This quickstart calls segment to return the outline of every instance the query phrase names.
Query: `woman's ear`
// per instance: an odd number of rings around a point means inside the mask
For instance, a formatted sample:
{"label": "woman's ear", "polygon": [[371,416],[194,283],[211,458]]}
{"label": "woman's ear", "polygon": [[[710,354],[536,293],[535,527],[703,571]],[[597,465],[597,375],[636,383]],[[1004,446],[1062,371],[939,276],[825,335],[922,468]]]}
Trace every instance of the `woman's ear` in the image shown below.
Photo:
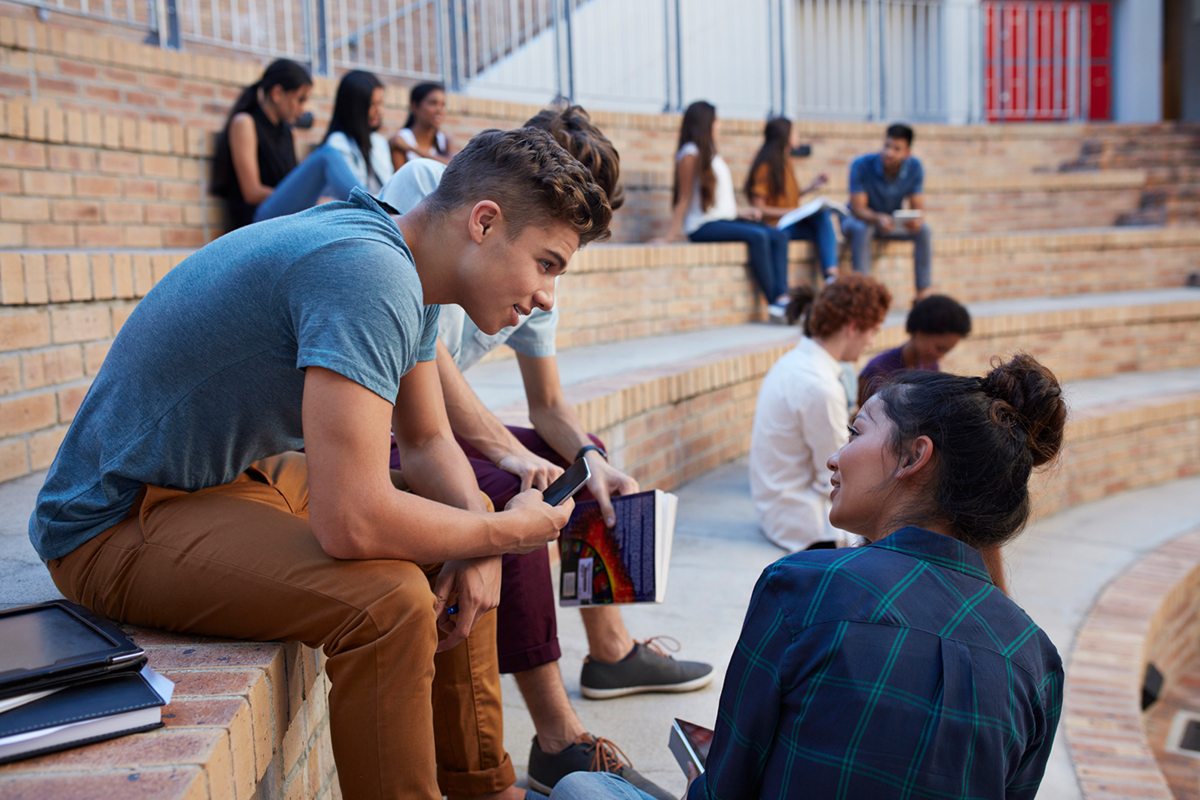
{"label": "woman's ear", "polygon": [[910,443],[907,454],[901,459],[895,478],[908,478],[919,474],[932,462],[934,451],[934,446],[929,436],[923,435],[918,437]]}

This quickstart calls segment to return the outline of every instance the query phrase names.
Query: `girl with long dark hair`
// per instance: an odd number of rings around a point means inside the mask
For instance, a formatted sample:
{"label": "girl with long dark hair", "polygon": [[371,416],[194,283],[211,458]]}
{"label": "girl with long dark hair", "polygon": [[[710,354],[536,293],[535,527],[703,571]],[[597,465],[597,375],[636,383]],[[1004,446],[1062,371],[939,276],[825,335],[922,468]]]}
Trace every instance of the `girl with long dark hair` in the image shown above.
{"label": "girl with long dark hair", "polygon": [[382,125],[385,89],[381,81],[374,74],[356,69],[346,74],[339,84],[329,127],[324,142],[340,152],[359,183],[376,197],[394,171],[390,146],[386,138],[377,132]]}
{"label": "girl with long dark hair", "polygon": [[447,165],[457,150],[449,137],[440,129],[445,121],[445,110],[446,100],[444,88],[441,84],[428,82],[415,85],[410,92],[410,112],[404,126],[391,139],[393,164],[397,170],[408,161],[420,158],[429,158]]}
{"label": "girl with long dark hair", "polygon": [[[1018,355],[980,378],[911,370],[896,377],[862,407],[849,428],[849,442],[827,459],[832,476],[830,523],[867,539],[867,546],[795,553],[766,568],[758,582],[726,674],[705,773],[691,781],[687,798],[995,798],[1033,800],[1042,779],[1062,710],[1063,662],[1046,634],[998,586],[983,556],[1015,538],[1032,510],[1028,483],[1034,469],[1052,463],[1062,446],[1067,413],[1058,379],[1029,355]],[[614,776],[580,773],[558,783],[551,800],[643,796]]]}
{"label": "girl with long dark hair", "polygon": [[705,101],[697,101],[688,107],[681,123],[673,189],[673,217],[666,237],[662,241],[679,241],[685,236],[692,242],[719,242],[738,241],[747,243],[751,270],[767,302],[771,321],[784,322],[788,295],[788,236],[783,231],[761,224],[762,212],[754,208],[738,210],[731,173],[726,163],[717,152],[716,142],[718,127],[715,107]]}
{"label": "girl with long dark hair", "polygon": [[[798,134],[789,118],[777,117],[768,121],[764,130],[764,143],[753,161],[745,186],[745,194],[754,206],[762,212],[764,223],[775,225],[783,215],[798,207],[802,196],[824,185],[829,180],[826,174],[820,174],[806,187],[800,188],[795,176],[791,151],[799,145]],[[819,262],[826,282],[831,282],[836,278],[838,267],[837,239],[828,208],[821,208],[815,213],[788,226],[785,230],[791,240],[809,240],[815,242]]]}
{"label": "girl with long dark hair", "polygon": [[304,66],[286,59],[278,59],[268,66],[259,81],[245,88],[234,105],[215,150],[212,193],[227,199],[231,229],[255,222],[297,212],[314,206],[325,189],[341,200],[359,185],[341,155],[331,148],[321,146],[298,166],[291,126],[302,116],[313,82]]}

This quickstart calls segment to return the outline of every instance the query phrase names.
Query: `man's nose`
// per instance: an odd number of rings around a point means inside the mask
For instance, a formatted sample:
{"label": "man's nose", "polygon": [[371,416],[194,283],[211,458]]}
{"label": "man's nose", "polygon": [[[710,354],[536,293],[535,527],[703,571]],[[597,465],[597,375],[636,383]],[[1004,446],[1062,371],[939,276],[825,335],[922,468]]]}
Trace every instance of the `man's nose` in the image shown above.
{"label": "man's nose", "polygon": [[541,289],[535,292],[532,299],[535,305],[545,311],[549,311],[553,308],[555,301],[554,283],[552,281],[548,289]]}

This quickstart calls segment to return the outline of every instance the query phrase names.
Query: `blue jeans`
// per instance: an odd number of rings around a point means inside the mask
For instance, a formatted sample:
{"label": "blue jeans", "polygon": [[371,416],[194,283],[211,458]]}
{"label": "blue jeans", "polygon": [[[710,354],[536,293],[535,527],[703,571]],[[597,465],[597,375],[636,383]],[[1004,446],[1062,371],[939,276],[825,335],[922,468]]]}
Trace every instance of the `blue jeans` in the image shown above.
{"label": "blue jeans", "polygon": [[887,240],[910,240],[914,242],[914,269],[915,285],[918,291],[928,288],[931,284],[932,233],[929,227],[923,224],[917,232],[910,232],[899,223],[889,234],[878,231],[875,226],[853,217],[848,217],[842,220],[842,232],[850,240],[852,252],[854,271],[869,275],[871,260],[871,240],[876,237]]}
{"label": "blue jeans", "polygon": [[610,773],[592,772],[578,772],[568,775],[558,782],[550,796],[551,800],[655,800],[652,796],[636,788],[624,779]]}
{"label": "blue jeans", "polygon": [[784,229],[792,240],[806,240],[815,242],[819,262],[821,266],[822,274],[827,274],[838,266],[838,244],[836,235],[828,208],[822,208],[815,213],[796,222]]}
{"label": "blue jeans", "polygon": [[788,282],[787,278],[789,237],[787,233],[760,223],[743,220],[719,220],[706,223],[689,235],[691,242],[744,242],[748,245],[750,268],[768,303],[774,303],[776,299],[788,293]]}
{"label": "blue jeans", "polygon": [[254,216],[256,222],[292,214],[313,207],[328,185],[338,199],[345,199],[353,189],[360,186],[341,153],[329,145],[323,145],[315,150],[277,185],[270,196],[257,207]]}

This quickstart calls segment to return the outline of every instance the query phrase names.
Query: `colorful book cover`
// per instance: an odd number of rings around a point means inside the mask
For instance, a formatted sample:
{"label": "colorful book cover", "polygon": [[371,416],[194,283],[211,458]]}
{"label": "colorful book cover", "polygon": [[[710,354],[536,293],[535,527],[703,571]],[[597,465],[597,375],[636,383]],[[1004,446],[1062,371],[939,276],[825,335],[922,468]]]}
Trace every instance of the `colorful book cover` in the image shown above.
{"label": "colorful book cover", "polygon": [[677,501],[674,495],[654,490],[632,495],[613,497],[613,505],[617,520],[613,529],[606,528],[597,502],[591,501],[578,503],[567,526],[560,535],[559,544],[561,560],[560,606],[663,601]]}

